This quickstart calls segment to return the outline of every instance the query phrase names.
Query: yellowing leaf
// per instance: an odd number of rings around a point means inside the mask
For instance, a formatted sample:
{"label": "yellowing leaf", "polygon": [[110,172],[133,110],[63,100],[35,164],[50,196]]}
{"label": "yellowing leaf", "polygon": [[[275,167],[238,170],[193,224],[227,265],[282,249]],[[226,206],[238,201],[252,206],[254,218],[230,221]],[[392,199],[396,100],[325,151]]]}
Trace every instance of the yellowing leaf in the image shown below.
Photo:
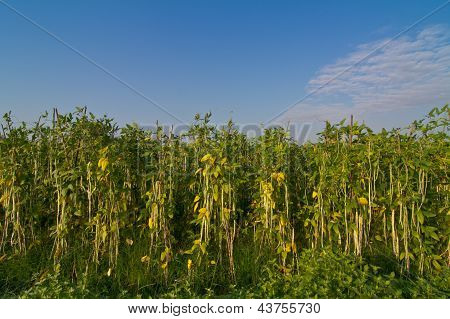
{"label": "yellowing leaf", "polygon": [[147,256],[143,256],[141,259],[141,262],[146,263],[144,262],[149,262],[150,261],[150,257],[146,255]]}
{"label": "yellowing leaf", "polygon": [[194,199],[194,203],[198,202],[200,200],[200,196],[198,195],[196,195]]}
{"label": "yellowing leaf", "polygon": [[297,253],[297,247],[295,243],[292,244],[292,249],[293,253]]}
{"label": "yellowing leaf", "polygon": [[133,244],[133,240],[132,239],[128,239],[127,237],[126,242],[129,246],[132,246]]}
{"label": "yellowing leaf", "polygon": [[191,259],[188,259],[187,266],[188,270],[191,270],[192,266],[193,263]]}
{"label": "yellowing leaf", "polygon": [[209,154],[204,155],[201,160],[201,162],[205,162],[209,160],[211,158],[211,154],[207,153]]}
{"label": "yellowing leaf", "polygon": [[359,199],[358,197],[358,202],[359,204],[364,206],[367,205],[368,205],[368,200],[366,198],[362,197],[360,197]]}
{"label": "yellowing leaf", "polygon": [[207,209],[204,207],[203,207],[199,209],[199,218],[203,218],[207,213]]}
{"label": "yellowing leaf", "polygon": [[206,252],[206,243],[202,243],[200,246],[200,248],[203,254],[207,253]]}
{"label": "yellowing leaf", "polygon": [[291,245],[290,244],[286,244],[285,251],[287,252],[291,252]]}
{"label": "yellowing leaf", "polygon": [[100,158],[99,162],[98,163],[98,167],[101,168],[102,172],[103,170],[104,172],[107,167],[109,163],[109,160],[106,158]]}
{"label": "yellowing leaf", "polygon": [[158,214],[158,205],[156,203],[152,203],[152,213],[156,215]]}
{"label": "yellowing leaf", "polygon": [[148,225],[150,229],[153,229],[154,227],[154,223],[152,217],[150,217],[148,221]]}
{"label": "yellowing leaf", "polygon": [[284,181],[285,180],[285,176],[284,173],[281,172],[277,174],[277,178],[276,178],[278,183],[280,183]]}
{"label": "yellowing leaf", "polygon": [[5,203],[8,197],[8,193],[4,193],[0,199],[0,203]]}
{"label": "yellowing leaf", "polygon": [[313,200],[314,199],[318,197],[318,193],[315,191],[313,191],[312,196]]}

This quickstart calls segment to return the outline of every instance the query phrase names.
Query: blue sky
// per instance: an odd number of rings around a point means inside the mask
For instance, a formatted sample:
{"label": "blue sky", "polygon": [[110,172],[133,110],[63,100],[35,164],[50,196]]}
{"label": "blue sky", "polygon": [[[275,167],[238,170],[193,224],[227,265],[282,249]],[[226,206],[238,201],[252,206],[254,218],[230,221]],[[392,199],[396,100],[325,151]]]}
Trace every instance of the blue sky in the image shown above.
{"label": "blue sky", "polygon": [[[81,52],[152,100],[156,101],[181,120],[190,122],[195,114],[212,111],[216,122],[224,122],[231,117],[239,123],[261,123],[269,120],[293,103],[314,90],[446,1],[226,1],[30,1],[0,0],[0,113],[11,110],[17,120],[32,121],[43,111],[56,106],[63,111],[73,110],[75,106],[87,105],[92,112],[112,116],[120,123],[152,123],[157,120],[173,124],[175,120],[7,8],[2,2],[7,3]],[[351,113],[376,128],[402,126],[426,113],[430,108],[448,103],[450,99],[450,4],[419,24],[323,89],[281,116],[277,120],[321,123],[325,119],[337,120]]]}

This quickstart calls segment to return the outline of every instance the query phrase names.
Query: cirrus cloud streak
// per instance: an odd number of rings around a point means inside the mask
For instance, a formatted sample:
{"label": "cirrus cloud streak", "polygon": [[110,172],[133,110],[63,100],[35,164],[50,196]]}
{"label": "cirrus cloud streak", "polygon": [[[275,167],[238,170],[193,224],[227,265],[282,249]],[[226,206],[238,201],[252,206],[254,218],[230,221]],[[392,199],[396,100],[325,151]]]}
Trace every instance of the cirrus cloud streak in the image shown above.
{"label": "cirrus cloud streak", "polygon": [[382,40],[360,45],[351,53],[332,64],[324,66],[309,82],[306,89],[308,93],[313,92],[345,70],[350,69],[323,87],[304,102],[285,113],[281,121],[294,120],[311,121],[336,120],[352,114],[361,116],[373,112],[385,112],[411,109],[421,107],[426,110],[439,105],[448,103],[450,99],[450,33],[447,26],[432,26],[424,29],[412,36],[404,36],[392,41],[387,45],[373,54],[362,63],[358,63],[361,59],[390,40]]}

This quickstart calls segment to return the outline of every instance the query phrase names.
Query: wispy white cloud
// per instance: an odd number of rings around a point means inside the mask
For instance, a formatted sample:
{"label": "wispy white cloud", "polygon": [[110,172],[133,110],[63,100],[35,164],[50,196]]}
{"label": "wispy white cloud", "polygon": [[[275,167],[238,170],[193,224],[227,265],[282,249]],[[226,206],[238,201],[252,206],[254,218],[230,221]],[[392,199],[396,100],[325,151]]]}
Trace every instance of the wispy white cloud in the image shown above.
{"label": "wispy white cloud", "polygon": [[450,29],[445,26],[431,26],[411,36],[404,36],[392,41],[387,45],[376,52],[360,64],[356,63],[387,41],[387,39],[360,45],[352,53],[338,60],[333,64],[325,66],[308,82],[307,93],[312,92],[340,73],[352,66],[352,68],[328,84],[305,101],[284,114],[282,120],[321,121],[325,119],[336,120],[352,114],[359,115],[369,112],[382,112],[406,110],[422,106],[425,110],[450,101]]}

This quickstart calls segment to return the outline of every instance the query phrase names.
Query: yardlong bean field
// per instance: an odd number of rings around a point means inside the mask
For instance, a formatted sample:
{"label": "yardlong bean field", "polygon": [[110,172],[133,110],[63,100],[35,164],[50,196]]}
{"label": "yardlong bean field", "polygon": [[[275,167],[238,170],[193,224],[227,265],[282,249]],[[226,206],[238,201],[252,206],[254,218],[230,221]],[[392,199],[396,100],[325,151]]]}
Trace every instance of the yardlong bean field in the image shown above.
{"label": "yardlong bean field", "polygon": [[111,118],[98,118],[81,108],[70,114],[60,114],[55,110],[32,124],[13,123],[10,113],[3,117],[0,141],[0,295],[4,298],[202,298],[215,297],[238,298],[450,298],[449,115],[449,106],[433,109],[425,119],[416,121],[406,128],[375,132],[363,124],[346,120],[336,124],[327,124],[315,142],[299,145],[281,128],[267,129],[261,137],[251,138],[237,131],[232,124],[219,128],[210,123],[210,114],[196,116],[188,132],[182,136],[166,133],[160,128],[153,132],[144,130],[135,125],[119,128]]}

